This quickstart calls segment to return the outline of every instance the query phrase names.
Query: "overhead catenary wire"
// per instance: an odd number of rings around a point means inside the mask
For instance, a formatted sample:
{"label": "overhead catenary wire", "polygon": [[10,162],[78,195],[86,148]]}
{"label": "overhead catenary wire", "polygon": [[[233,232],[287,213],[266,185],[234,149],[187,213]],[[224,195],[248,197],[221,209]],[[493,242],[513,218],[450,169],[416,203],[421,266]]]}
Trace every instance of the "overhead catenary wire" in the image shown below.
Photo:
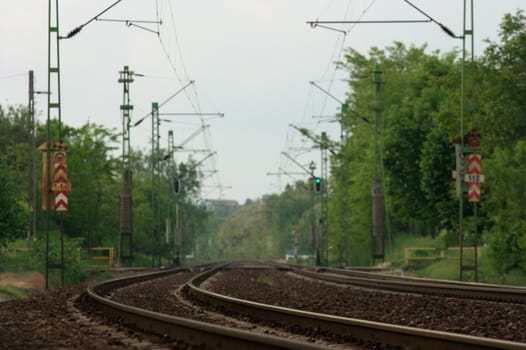
{"label": "overhead catenary wire", "polygon": [[[171,26],[174,37],[176,47],[179,54],[180,61],[183,74],[180,74],[175,62],[167,47],[162,35],[159,35],[158,38],[159,42],[168,61],[174,73],[178,80],[182,83],[185,78],[189,79],[189,76],[181,53],[182,51],[180,47],[176,29],[175,24],[175,17],[173,12],[173,8],[171,2],[169,2],[170,20],[169,22]],[[194,111],[198,112],[202,111],[197,100],[194,104],[194,101],[190,97],[187,91],[185,90],[185,94]],[[159,17],[158,20],[162,22],[162,18]]]}
{"label": "overhead catenary wire", "polygon": [[96,20],[100,22],[108,22],[123,23],[128,27],[135,27],[152,33],[158,35],[156,36],[160,35],[160,34],[159,30],[156,31],[150,28],[138,24],[136,23],[147,24],[157,24],[157,25],[158,30],[161,23],[162,25],[162,22],[149,20],[140,20],[118,19],[107,19],[97,18]]}
{"label": "overhead catenary wire", "polygon": [[[326,75],[332,65],[334,65],[334,59],[339,60],[343,52],[346,41],[346,37],[347,31],[344,30],[345,36],[341,39],[341,43],[338,48],[338,39],[335,45],[331,58],[331,62],[327,66],[326,70],[322,76],[323,77]],[[336,75],[337,67],[332,70],[332,74],[331,76],[328,90],[330,91],[334,83],[334,80]],[[349,0],[345,12],[344,16],[344,20],[346,20],[349,14],[350,7],[351,1]],[[322,115],[325,109],[327,101],[328,96],[325,96],[321,111]],[[377,0],[373,0],[373,4],[374,2]],[[336,55],[336,50],[338,52]],[[370,8],[371,6],[367,7]]]}
{"label": "overhead catenary wire", "polygon": [[118,4],[124,0],[117,0],[112,4],[96,15],[83,24],[75,28],[69,32],[67,36],[60,36],[59,39],[69,39],[76,35],[85,27],[94,21],[96,21],[98,17],[102,15],[114,7]]}
{"label": "overhead catenary wire", "polygon": [[27,75],[27,73],[17,73],[8,75],[2,76],[0,76],[0,80],[13,79],[11,78],[26,77]]}
{"label": "overhead catenary wire", "polygon": [[428,14],[409,1],[407,0],[402,0],[408,4],[431,21],[436,24],[448,35],[453,38],[461,39],[464,36],[458,36],[453,33],[453,31],[446,26],[440,22],[439,22],[432,17]]}
{"label": "overhead catenary wire", "polygon": [[[183,91],[190,85],[194,83],[194,81],[191,81],[189,82],[181,88],[179,89],[173,94],[158,105],[158,108],[160,108],[171,100],[176,96]],[[138,120],[138,121],[133,124],[133,127],[135,127],[142,123],[144,120],[152,114],[152,112],[150,112],[144,116]]]}
{"label": "overhead catenary wire", "polygon": [[[172,1],[162,1],[156,0],[156,14],[158,22],[168,23],[164,28],[170,31],[170,36],[166,37],[166,31],[160,31],[158,38],[160,45],[175,76],[181,83],[186,79],[190,80],[186,65],[185,64],[179,39],[175,23],[174,9],[172,5]],[[202,110],[197,87],[194,83],[192,91],[194,96],[192,98],[188,89],[183,91],[192,108],[197,113],[201,113]],[[215,174],[214,178],[220,183],[219,173],[215,170],[217,168],[216,159],[216,151],[207,162],[211,167]],[[211,143],[211,136],[210,131],[208,128],[203,134],[204,143],[207,148],[213,151],[214,149]],[[176,62],[175,57],[171,55],[170,44],[174,45],[176,54],[178,54],[178,62]],[[206,118],[200,117],[200,122],[201,126],[205,126]],[[220,188],[220,195],[222,198],[222,191]],[[172,42],[167,42],[172,39]]]}

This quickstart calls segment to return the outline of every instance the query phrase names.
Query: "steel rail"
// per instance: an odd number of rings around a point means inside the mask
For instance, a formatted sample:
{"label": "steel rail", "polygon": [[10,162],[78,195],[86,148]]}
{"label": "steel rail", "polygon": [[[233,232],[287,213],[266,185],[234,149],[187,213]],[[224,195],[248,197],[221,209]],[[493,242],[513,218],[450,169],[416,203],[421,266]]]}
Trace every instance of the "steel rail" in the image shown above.
{"label": "steel rail", "polygon": [[163,277],[186,270],[187,269],[173,269],[164,271],[145,274],[137,276],[130,276],[103,282],[88,287],[87,294],[89,302],[95,307],[112,318],[117,319],[123,324],[127,325],[162,336],[168,336],[173,339],[201,348],[212,349],[222,349],[243,350],[247,349],[264,350],[276,349],[313,350],[319,350],[325,348],[315,344],[286,339],[274,336],[255,333],[206,323],[170,315],[163,314],[119,303],[105,297],[99,293],[123,286]]}
{"label": "steel rail", "polygon": [[220,269],[213,269],[202,273],[191,279],[187,284],[187,291],[192,298],[205,303],[221,306],[229,311],[253,317],[257,319],[277,321],[290,325],[295,325],[309,329],[316,329],[343,336],[347,336],[374,344],[379,343],[394,346],[400,346],[405,349],[418,349],[439,350],[448,349],[471,350],[489,349],[526,350],[526,344],[522,343],[437,331],[435,331],[342,317],[297,310],[283,307],[252,302],[222,295],[202,289],[198,286],[216,273]]}
{"label": "steel rail", "polygon": [[377,289],[454,297],[469,299],[489,300],[502,302],[526,304],[526,288],[515,286],[504,286],[492,284],[473,283],[465,282],[427,279],[387,275],[358,271],[326,268],[315,271],[311,271],[295,267],[291,270],[298,274],[317,279],[338,283]]}

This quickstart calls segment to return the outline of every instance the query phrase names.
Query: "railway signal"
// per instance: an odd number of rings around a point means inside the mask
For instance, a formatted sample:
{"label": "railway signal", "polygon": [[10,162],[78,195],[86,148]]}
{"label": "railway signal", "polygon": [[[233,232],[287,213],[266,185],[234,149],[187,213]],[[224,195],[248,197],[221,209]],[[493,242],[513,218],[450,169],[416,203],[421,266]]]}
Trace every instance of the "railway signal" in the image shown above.
{"label": "railway signal", "polygon": [[317,177],[315,177],[314,180],[315,192],[319,193],[321,190],[321,178]]}
{"label": "railway signal", "polygon": [[176,195],[180,193],[181,187],[181,182],[179,178],[175,178],[173,183],[174,187],[174,192]]}

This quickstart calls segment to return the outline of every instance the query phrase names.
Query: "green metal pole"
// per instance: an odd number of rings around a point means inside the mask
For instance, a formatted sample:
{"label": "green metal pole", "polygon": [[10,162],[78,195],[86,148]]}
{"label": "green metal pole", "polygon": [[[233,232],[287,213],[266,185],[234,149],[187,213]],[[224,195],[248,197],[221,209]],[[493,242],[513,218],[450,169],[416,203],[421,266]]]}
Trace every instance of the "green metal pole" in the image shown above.
{"label": "green metal pole", "polygon": [[[46,149],[47,175],[44,199],[46,214],[46,257],[45,286],[47,290],[49,286],[49,269],[56,268],[60,268],[62,285],[64,285],[64,262],[62,213],[60,213],[60,254],[60,263],[56,264],[50,264],[49,259],[50,254],[49,250],[51,210],[54,210],[54,202],[51,195],[52,191],[51,152],[55,150],[52,146],[51,123],[51,118],[52,110],[56,111],[56,115],[58,118],[58,138],[60,143],[62,143],[61,108],[60,67],[60,62],[59,19],[59,13],[58,0],[53,1],[49,0],[48,3],[48,75],[47,94],[48,98],[47,102],[47,144]],[[52,88],[52,76],[55,76],[55,84]],[[56,60],[52,63],[52,56]],[[52,55],[53,47],[54,46],[54,55]],[[53,40],[55,45],[52,44]]]}
{"label": "green metal pole", "polygon": [[[470,120],[473,127],[475,122],[474,115],[474,71],[475,67],[474,60],[474,19],[473,0],[469,0],[469,11],[471,12],[468,16],[468,0],[464,0],[463,7],[462,65],[461,74],[461,102],[460,125],[460,141],[461,163],[462,170],[460,175],[461,189],[461,194],[459,198],[459,279],[464,281],[464,270],[471,268],[464,265],[464,225],[463,221],[464,215],[464,195],[465,183],[463,177],[465,172],[464,165],[465,155],[472,151],[466,148],[464,137],[465,137],[464,122],[466,113],[470,114]],[[471,52],[469,53],[470,63],[466,63],[468,56],[466,49],[466,40],[471,40],[470,46]],[[478,279],[477,262],[475,261],[473,268],[475,271],[475,279]],[[477,236],[475,238],[474,255],[477,259],[476,246]],[[467,84],[466,79],[469,78],[469,92],[466,91]],[[474,204],[475,219],[477,215],[476,204]],[[475,235],[479,234],[475,231]]]}
{"label": "green metal pole", "polygon": [[382,116],[383,107],[381,101],[381,96],[382,72],[379,65],[376,63],[373,74],[373,82],[375,86],[374,101],[375,101],[374,110],[374,167],[372,189],[372,220],[373,224],[372,237],[373,261],[377,259],[384,260],[384,216],[385,207],[384,196],[382,186],[383,182],[382,173],[381,138]]}
{"label": "green metal pole", "polygon": [[328,156],[327,152],[328,148],[328,140],[326,132],[322,132],[321,135],[321,207],[320,230],[323,256],[322,261],[323,265],[328,266],[329,264],[329,249],[328,245],[329,237],[329,229],[328,206]]}
{"label": "green metal pole", "polygon": [[156,204],[157,200],[157,181],[156,176],[158,163],[157,140],[157,125],[159,117],[158,103],[153,101],[152,106],[152,117],[151,140],[152,144],[151,159],[151,175],[152,179],[151,200],[151,209],[152,213],[151,228],[152,252],[152,267],[155,267],[155,259],[157,251],[157,243],[156,243],[158,223],[156,222],[157,214],[157,208]]}
{"label": "green metal pole", "polygon": [[133,71],[130,71],[128,66],[124,66],[123,70],[119,72],[120,76],[118,82],[123,84],[123,101],[120,107],[122,114],[122,126],[123,130],[122,139],[122,165],[123,169],[122,180],[122,191],[120,197],[120,223],[119,246],[118,256],[120,265],[125,260],[131,260],[133,257],[133,241],[132,218],[132,176],[130,160],[131,147],[130,142],[130,132],[131,114],[133,107],[130,102],[130,84],[134,81],[133,76]]}

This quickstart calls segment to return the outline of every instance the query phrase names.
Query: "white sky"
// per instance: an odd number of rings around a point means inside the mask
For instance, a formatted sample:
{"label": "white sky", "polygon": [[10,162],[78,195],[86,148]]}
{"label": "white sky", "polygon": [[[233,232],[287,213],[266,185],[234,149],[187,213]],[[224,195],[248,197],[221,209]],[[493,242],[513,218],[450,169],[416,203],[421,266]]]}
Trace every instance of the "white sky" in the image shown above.
{"label": "white sky", "polygon": [[[153,20],[161,16],[160,36],[173,63],[172,67],[156,35],[134,27],[126,27],[123,23],[93,22],[72,39],[61,41],[62,117],[64,123],[81,127],[87,120],[121,130],[122,85],[117,83],[118,72],[125,65],[147,77],[137,78],[131,86],[131,98],[135,108],[131,120],[136,121],[150,111],[152,101],[162,102],[191,79],[195,84],[161,108],[161,113],[218,112],[225,113],[224,119],[211,119],[209,131],[185,145],[189,149],[211,148],[218,154],[204,165],[204,170],[217,169],[218,175],[208,179],[202,195],[209,198],[225,197],[239,201],[281,191],[286,183],[292,181],[290,176],[267,176],[268,172],[278,172],[279,168],[291,173],[301,172],[300,168],[280,154],[284,150],[306,166],[313,159],[319,168],[319,151],[301,151],[312,145],[288,125],[293,124],[338,137],[337,123],[320,123],[312,115],[333,115],[338,112],[338,104],[308,83],[315,81],[340,99],[345,99],[345,73],[336,71],[332,62],[338,60],[344,36],[336,31],[310,28],[305,22],[312,20],[355,20],[363,15],[362,20],[392,20],[425,19],[402,0],[124,0],[100,18],[110,19]],[[36,90],[47,90],[47,22],[48,2],[44,0],[0,0],[0,104],[27,104],[27,70],[35,70]],[[461,41],[449,38],[435,24],[395,24],[383,25],[361,24],[354,27],[345,38],[345,47],[352,47],[365,54],[371,46],[385,47],[396,40],[408,45],[428,43],[429,48],[445,51],[461,47]],[[497,39],[498,26],[504,14],[526,7],[525,0],[475,0],[475,26],[476,52],[482,51],[484,38]],[[115,0],[60,0],[60,33],[64,35],[112,4]],[[411,1],[459,35],[462,29],[463,0],[423,1]],[[199,128],[198,117],[176,117],[173,124],[163,123],[161,145],[166,147],[168,130],[173,129],[177,145]],[[151,120],[132,130],[132,147],[150,150]],[[36,98],[40,122],[46,118],[46,99],[41,95]],[[177,153],[177,161],[185,160],[189,153]],[[196,153],[193,157],[198,161],[206,154]],[[333,26],[347,30],[352,26]],[[225,186],[222,192],[217,189],[218,184]],[[294,175],[297,180],[307,177]]]}

